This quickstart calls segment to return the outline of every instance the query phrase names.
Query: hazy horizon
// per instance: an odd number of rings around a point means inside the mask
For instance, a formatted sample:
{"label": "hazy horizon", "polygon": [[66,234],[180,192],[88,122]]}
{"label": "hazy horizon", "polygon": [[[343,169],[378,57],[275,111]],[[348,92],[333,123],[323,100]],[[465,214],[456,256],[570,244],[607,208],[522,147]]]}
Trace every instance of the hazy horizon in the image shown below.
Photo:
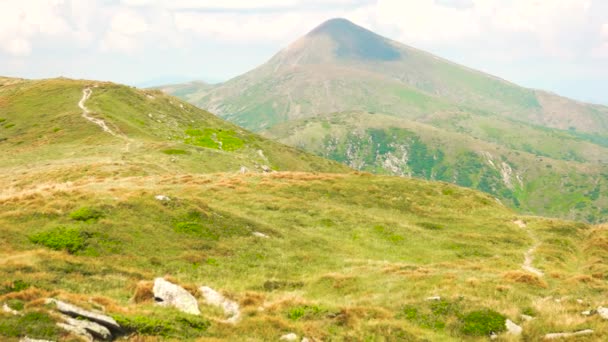
{"label": "hazy horizon", "polygon": [[489,73],[526,87],[542,89],[583,101],[608,104],[608,7],[608,3],[596,0],[525,1],[521,0],[497,1],[466,0],[402,1],[380,0],[283,1],[269,0],[252,2],[235,0],[220,4],[210,1],[119,0],[82,2],[63,0],[35,1],[2,1],[0,10],[0,75],[29,78],[67,77],[106,80],[138,86],[150,86],[194,80],[218,83],[239,75],[265,62],[274,54],[327,19],[341,16],[389,38],[478,70]]}

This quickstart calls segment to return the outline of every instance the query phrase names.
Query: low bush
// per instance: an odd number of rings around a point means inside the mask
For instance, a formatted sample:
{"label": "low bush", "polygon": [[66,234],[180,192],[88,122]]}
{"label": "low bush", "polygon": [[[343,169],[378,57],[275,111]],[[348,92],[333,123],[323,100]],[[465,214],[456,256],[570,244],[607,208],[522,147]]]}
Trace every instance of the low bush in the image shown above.
{"label": "low bush", "polygon": [[35,234],[29,237],[31,242],[48,247],[54,250],[64,250],[71,254],[74,254],[85,249],[87,245],[87,234],[84,232],[76,228],[58,227],[53,229]]}
{"label": "low bush", "polygon": [[488,309],[473,311],[465,315],[461,319],[462,323],[461,332],[466,335],[483,336],[489,336],[492,332],[497,334],[505,330],[506,330],[505,321],[506,323],[506,317],[495,311]]}
{"label": "low bush", "polygon": [[70,214],[70,216],[73,220],[80,221],[87,221],[96,220],[102,217],[103,217],[103,213],[100,211],[96,209],[87,207],[83,207],[76,210]]}
{"label": "low bush", "polygon": [[287,315],[290,320],[309,319],[321,318],[329,311],[325,309],[318,306],[301,305],[301,306],[294,307],[288,310]]}
{"label": "low bush", "polygon": [[3,294],[22,291],[30,287],[30,284],[27,283],[21,280],[16,280],[11,283],[6,284],[0,288],[0,295]]}

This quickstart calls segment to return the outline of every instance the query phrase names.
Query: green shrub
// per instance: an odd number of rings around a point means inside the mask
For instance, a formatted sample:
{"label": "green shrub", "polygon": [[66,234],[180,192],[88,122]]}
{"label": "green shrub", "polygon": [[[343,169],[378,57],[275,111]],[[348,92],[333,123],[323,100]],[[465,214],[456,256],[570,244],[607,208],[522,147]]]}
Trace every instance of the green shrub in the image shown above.
{"label": "green shrub", "polygon": [[406,306],[403,310],[403,317],[412,322],[424,328],[436,330],[440,330],[445,328],[445,318],[440,315],[436,315],[431,313],[426,312],[422,312],[417,308],[413,306]]}
{"label": "green shrub", "polygon": [[25,305],[24,301],[17,299],[11,299],[7,301],[7,304],[11,309],[19,311],[23,310]]}
{"label": "green shrub", "polygon": [[312,319],[322,317],[328,310],[321,308],[317,306],[302,305],[289,309],[287,313],[287,317],[291,320],[308,319]]}
{"label": "green shrub", "polygon": [[48,247],[54,250],[65,250],[71,254],[74,254],[85,249],[87,245],[87,234],[75,228],[58,227],[51,230],[34,234],[29,237],[31,242]]}
{"label": "green shrub", "polygon": [[189,339],[203,336],[205,332],[210,326],[210,322],[202,317],[179,313],[171,312],[171,316],[161,317],[157,314],[143,316],[127,316],[115,315],[114,318],[120,326],[130,333],[135,333],[143,335],[156,336],[161,336],[167,338],[179,339],[184,338]]}
{"label": "green shrub", "polygon": [[25,337],[26,336],[36,339],[42,339],[57,340],[60,333],[60,331],[53,320],[48,314],[40,312],[30,312],[20,316],[5,316],[0,319],[0,336],[11,338]]}
{"label": "green shrub", "polygon": [[204,238],[212,240],[216,240],[219,238],[218,234],[204,226],[200,223],[196,222],[179,222],[174,225],[174,230],[179,233],[181,233],[197,235]]}
{"label": "green shrub", "polygon": [[189,152],[184,150],[178,149],[167,149],[162,151],[162,153],[169,155],[184,155],[189,154]]}
{"label": "green shrub", "polygon": [[96,220],[102,217],[103,217],[103,213],[99,210],[87,207],[83,207],[71,213],[70,216],[73,220],[80,221],[85,221]]}
{"label": "green shrub", "polygon": [[461,332],[467,335],[484,336],[490,335],[493,332],[498,334],[506,329],[505,323],[506,321],[506,317],[499,313],[489,309],[485,309],[483,310],[473,311],[465,315],[461,319],[462,323]]}
{"label": "green shrub", "polygon": [[27,283],[21,280],[16,280],[8,285],[4,285],[1,289],[0,287],[0,294],[4,294],[14,292],[19,292],[26,289],[30,287],[30,284]]}

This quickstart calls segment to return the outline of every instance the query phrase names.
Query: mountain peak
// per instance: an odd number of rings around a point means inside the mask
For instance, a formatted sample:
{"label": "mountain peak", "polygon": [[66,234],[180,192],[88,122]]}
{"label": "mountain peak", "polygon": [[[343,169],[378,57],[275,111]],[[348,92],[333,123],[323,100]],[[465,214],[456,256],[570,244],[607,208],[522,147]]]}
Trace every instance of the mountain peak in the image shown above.
{"label": "mountain peak", "polygon": [[348,59],[371,60],[388,61],[400,59],[402,55],[401,51],[392,45],[389,40],[375,33],[355,24],[348,20],[343,18],[335,18],[326,21],[307,34],[307,37],[312,38],[320,36],[326,36],[330,38],[335,45],[335,53],[336,57]]}

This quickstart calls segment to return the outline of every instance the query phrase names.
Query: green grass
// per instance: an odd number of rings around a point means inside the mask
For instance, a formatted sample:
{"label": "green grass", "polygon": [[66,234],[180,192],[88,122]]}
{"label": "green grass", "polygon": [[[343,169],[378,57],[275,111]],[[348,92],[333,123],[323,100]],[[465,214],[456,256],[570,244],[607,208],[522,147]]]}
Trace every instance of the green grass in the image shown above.
{"label": "green grass", "polygon": [[[176,99],[108,84],[95,88],[89,107],[127,137],[115,138],[89,126],[73,106],[85,84],[73,81],[22,82],[0,89],[11,101],[0,105],[2,117],[17,121],[14,108],[21,107],[23,116],[15,127],[21,133],[8,135],[6,157],[0,161],[0,169],[13,177],[0,177],[0,264],[0,302],[22,307],[24,313],[53,310],[41,304],[45,298],[55,297],[86,308],[95,308],[115,317],[136,338],[162,339],[275,340],[290,331],[315,340],[423,340],[436,341],[485,340],[487,336],[468,335],[495,329],[495,314],[468,314],[487,308],[522,325],[527,340],[541,340],[546,333],[592,327],[595,339],[606,339],[608,331],[600,319],[582,317],[579,312],[604,304],[608,275],[605,227],[537,217],[523,217],[495,200],[495,196],[445,183],[364,173],[324,173],[345,170],[330,162],[263,139],[188,106],[180,107]],[[165,276],[197,295],[202,316],[185,316],[170,308],[155,306],[149,289],[152,279]],[[20,316],[0,315],[5,340],[25,335],[56,340],[72,338],[44,329],[56,326],[45,318],[19,325]],[[234,151],[183,144],[188,129],[198,129],[204,136],[206,128],[233,132],[245,145]],[[234,326],[219,322],[227,318],[221,309],[206,304],[195,289],[210,286],[240,304],[241,320]],[[543,269],[546,277],[538,278],[521,270],[525,252],[539,240],[541,244],[535,253],[534,266]],[[390,151],[391,134],[413,137],[411,130],[371,131],[383,151]],[[33,108],[39,106],[65,129],[55,134]],[[287,171],[239,173],[240,165],[256,171],[256,163]],[[518,316],[532,308],[535,320],[523,323]],[[547,189],[549,193],[576,188],[576,182],[563,181],[564,189]],[[165,149],[181,149],[191,154],[166,155]],[[435,149],[427,147],[418,149],[419,155],[432,156]],[[459,165],[464,169],[476,163],[471,157]],[[517,218],[527,221],[526,230],[513,223]],[[540,188],[557,180],[550,178],[534,185]],[[429,296],[441,296],[442,302],[426,301]],[[170,197],[170,201],[155,200],[160,194]],[[474,183],[482,177],[468,177]]]}
{"label": "green grass", "polygon": [[33,243],[45,246],[51,249],[59,251],[64,250],[72,254],[79,252],[85,249],[87,245],[87,238],[86,233],[77,228],[58,227],[47,231],[37,233],[30,236],[30,239]]}
{"label": "green grass", "polygon": [[7,338],[13,338],[26,337],[37,339],[57,339],[60,334],[60,329],[57,327],[55,322],[48,314],[40,312],[29,312],[21,316],[3,316],[0,320],[0,336]]}

